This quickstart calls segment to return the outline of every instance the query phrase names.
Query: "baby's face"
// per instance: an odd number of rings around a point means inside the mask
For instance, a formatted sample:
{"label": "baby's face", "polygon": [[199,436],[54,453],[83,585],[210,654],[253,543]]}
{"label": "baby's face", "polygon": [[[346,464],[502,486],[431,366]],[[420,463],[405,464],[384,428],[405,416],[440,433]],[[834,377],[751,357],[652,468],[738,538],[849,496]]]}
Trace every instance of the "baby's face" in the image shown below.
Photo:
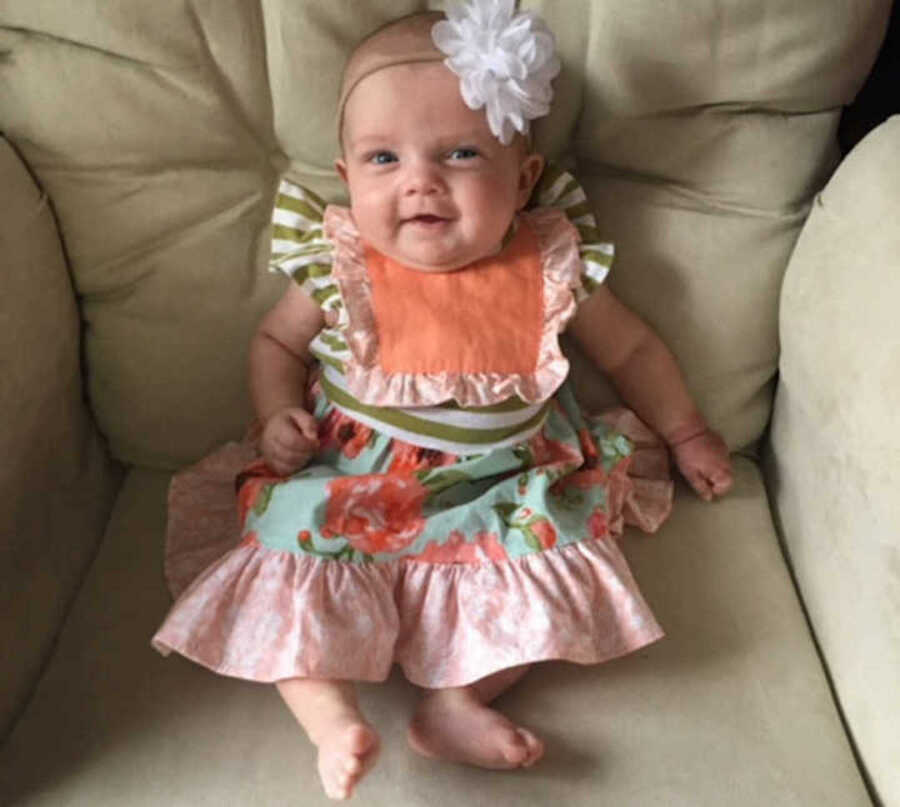
{"label": "baby's face", "polygon": [[345,106],[342,136],[344,158],[335,165],[348,186],[354,220],[364,241],[380,252],[409,267],[427,271],[450,271],[497,252],[516,211],[525,205],[544,165],[540,155],[528,155],[520,142],[504,147],[490,132],[484,110],[473,111],[464,104],[460,94],[458,77],[439,62],[388,67],[365,78],[353,91]]}

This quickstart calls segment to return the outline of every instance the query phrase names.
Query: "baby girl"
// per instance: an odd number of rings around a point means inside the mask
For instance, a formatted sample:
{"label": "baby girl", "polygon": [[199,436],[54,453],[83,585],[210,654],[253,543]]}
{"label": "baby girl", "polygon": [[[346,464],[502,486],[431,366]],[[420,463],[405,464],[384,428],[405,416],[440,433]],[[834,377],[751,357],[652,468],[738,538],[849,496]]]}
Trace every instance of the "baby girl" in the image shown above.
{"label": "baby girl", "polygon": [[[542,740],[489,705],[537,662],[556,659],[591,665],[632,651],[662,636],[614,540],[627,520],[652,532],[668,514],[672,486],[650,448],[659,435],[692,488],[708,501],[732,486],[728,450],[694,406],[672,355],[655,334],[602,284],[611,259],[583,206],[574,224],[562,209],[581,193],[570,176],[544,171],[544,158],[531,149],[528,122],[549,112],[552,80],[559,70],[550,30],[532,13],[515,14],[512,0],[479,0],[397,20],[366,38],[347,61],[339,105],[340,175],[349,190],[350,208],[327,206],[306,190],[284,181],[275,211],[272,265],[295,280],[263,320],[251,346],[251,390],[260,425],[259,458],[238,476],[241,542],[199,576],[178,600],[153,642],[164,653],[174,650],[222,674],[273,683],[318,750],[318,769],[327,795],[346,799],[376,761],[380,737],[359,709],[354,681],[384,681],[395,662],[424,693],[407,732],[411,747],[423,756],[500,769],[527,768],[543,756]],[[603,418],[585,418],[574,400],[557,336],[566,329],[614,385],[629,408]]]}

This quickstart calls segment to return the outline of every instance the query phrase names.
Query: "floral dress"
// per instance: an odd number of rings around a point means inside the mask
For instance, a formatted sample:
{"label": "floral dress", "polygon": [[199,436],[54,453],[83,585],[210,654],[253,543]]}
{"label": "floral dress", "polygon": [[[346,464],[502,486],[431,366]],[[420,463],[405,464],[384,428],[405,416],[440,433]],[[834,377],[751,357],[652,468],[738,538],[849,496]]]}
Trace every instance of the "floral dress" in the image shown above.
{"label": "floral dress", "polygon": [[152,642],[165,655],[173,650],[221,674],[267,682],[296,677],[381,681],[397,662],[412,683],[431,688],[465,685],[504,668],[550,659],[594,664],[632,651],[662,636],[615,540],[628,522],[652,533],[669,514],[672,496],[667,454],[654,434],[624,408],[586,419],[573,396],[557,336],[608,269],[612,249],[596,242],[595,229],[581,190],[569,175],[557,172],[545,178],[534,209],[521,214],[499,253],[453,273],[415,273],[371,249],[360,238],[348,209],[326,205],[303,188],[283,180],[274,214],[272,267],[290,275],[325,310],[328,324],[309,347],[320,365],[310,378],[307,404],[319,422],[319,451],[307,468],[279,477],[253,452],[252,444],[230,445],[175,478],[170,493],[167,572],[177,600]]}

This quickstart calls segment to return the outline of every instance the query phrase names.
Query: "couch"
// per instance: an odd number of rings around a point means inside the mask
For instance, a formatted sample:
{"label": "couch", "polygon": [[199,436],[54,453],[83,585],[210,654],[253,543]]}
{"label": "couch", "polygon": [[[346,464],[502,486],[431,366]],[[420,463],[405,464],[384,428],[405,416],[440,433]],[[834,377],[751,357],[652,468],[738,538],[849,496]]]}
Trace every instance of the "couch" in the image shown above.
{"label": "couch", "polygon": [[[900,296],[900,117],[880,125],[843,160],[835,138],[842,108],[858,94],[883,43],[890,0],[698,0],[688,3],[523,0],[541,11],[557,34],[563,64],[553,113],[535,131],[539,149],[578,174],[618,258],[609,281],[617,294],[654,325],[675,352],[702,409],[734,451],[735,488],[723,501],[706,505],[680,484],[673,517],[655,537],[626,533],[622,547],[667,637],[637,654],[597,667],[547,663],[503,697],[503,709],[547,738],[547,758],[527,772],[498,773],[427,761],[407,750],[403,735],[417,693],[399,676],[361,689],[364,706],[384,737],[383,758],[355,797],[364,805],[755,805],[829,806],[900,805],[900,498],[900,333],[895,302]],[[216,676],[180,658],[158,656],[148,642],[170,604],[162,569],[167,490],[171,474],[242,434],[251,414],[245,380],[248,337],[286,281],[265,271],[274,190],[283,174],[332,200],[344,198],[335,172],[334,106],[341,62],[352,42],[382,21],[427,5],[413,0],[158,0],[0,0],[0,332],[3,348],[0,387],[0,623],[5,651],[0,666],[0,804],[21,805],[324,805],[311,748],[271,687]],[[587,408],[609,403],[610,390],[573,350],[576,385]]]}

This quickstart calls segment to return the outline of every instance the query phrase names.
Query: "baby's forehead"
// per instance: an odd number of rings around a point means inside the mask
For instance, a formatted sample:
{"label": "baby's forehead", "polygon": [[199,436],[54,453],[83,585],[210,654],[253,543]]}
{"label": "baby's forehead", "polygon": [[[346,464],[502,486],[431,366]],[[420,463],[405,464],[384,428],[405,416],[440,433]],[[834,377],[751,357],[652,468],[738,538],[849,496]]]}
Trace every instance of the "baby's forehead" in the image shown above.
{"label": "baby's forehead", "polygon": [[347,101],[360,97],[364,99],[374,94],[390,94],[403,93],[403,107],[426,104],[432,99],[437,97],[445,101],[462,101],[459,78],[441,61],[396,64],[384,67],[367,75],[358,82]]}
{"label": "baby's forehead", "polygon": [[463,101],[457,76],[440,62],[428,63],[392,66],[370,74],[357,84],[347,100],[343,118],[345,133],[352,133],[354,139],[370,129],[401,130],[407,126],[427,126],[430,133],[444,133],[464,129],[491,136],[483,110],[472,110]]}

